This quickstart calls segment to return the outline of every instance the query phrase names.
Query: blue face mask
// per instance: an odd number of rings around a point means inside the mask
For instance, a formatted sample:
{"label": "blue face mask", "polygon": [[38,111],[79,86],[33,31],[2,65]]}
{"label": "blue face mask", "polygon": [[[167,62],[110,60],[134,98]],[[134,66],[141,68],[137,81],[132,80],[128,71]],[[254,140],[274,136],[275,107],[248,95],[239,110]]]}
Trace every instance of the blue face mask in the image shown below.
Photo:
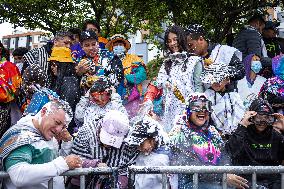
{"label": "blue face mask", "polygon": [[119,55],[124,54],[126,50],[124,46],[123,46],[117,45],[119,46],[114,46],[113,49],[113,53],[117,55]]}
{"label": "blue face mask", "polygon": [[251,64],[251,69],[254,73],[258,74],[256,73],[259,73],[262,68],[262,65],[260,61],[252,61]]}

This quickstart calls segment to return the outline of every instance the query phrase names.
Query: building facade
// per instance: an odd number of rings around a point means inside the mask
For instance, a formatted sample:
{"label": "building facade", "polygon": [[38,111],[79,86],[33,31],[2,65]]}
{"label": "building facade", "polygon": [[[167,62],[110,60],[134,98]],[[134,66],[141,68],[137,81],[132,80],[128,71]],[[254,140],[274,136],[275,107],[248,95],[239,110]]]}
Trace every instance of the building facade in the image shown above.
{"label": "building facade", "polygon": [[3,45],[11,51],[19,47],[25,47],[29,49],[40,47],[47,41],[47,37],[46,36],[47,33],[39,31],[33,31],[22,33],[24,32],[15,31],[14,34],[10,35],[3,36],[2,41]]}

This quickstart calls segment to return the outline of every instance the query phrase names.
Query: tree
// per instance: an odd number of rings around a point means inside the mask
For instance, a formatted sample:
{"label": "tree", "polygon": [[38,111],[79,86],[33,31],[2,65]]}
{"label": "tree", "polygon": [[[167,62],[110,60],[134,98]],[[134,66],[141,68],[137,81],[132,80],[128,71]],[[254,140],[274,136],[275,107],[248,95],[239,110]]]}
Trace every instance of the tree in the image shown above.
{"label": "tree", "polygon": [[[54,34],[58,31],[70,27],[80,27],[85,19],[94,19],[98,21],[102,28],[102,36],[109,37],[114,34],[119,33],[126,35],[134,33],[141,28],[150,29],[153,31],[160,27],[157,27],[167,13],[163,11],[164,6],[157,1],[152,0],[145,3],[143,1],[131,0],[82,0],[84,1],[76,0],[59,0],[55,1],[35,0],[1,0],[0,9],[0,17],[2,21],[7,21],[17,26],[21,26],[32,29],[38,28],[52,32]],[[145,20],[149,20],[146,23]]]}
{"label": "tree", "polygon": [[161,43],[158,39],[163,38],[163,33],[166,25],[177,24],[186,27],[193,23],[197,23],[201,24],[209,31],[210,37],[213,41],[221,42],[231,30],[237,28],[242,23],[244,19],[252,15],[254,11],[276,6],[280,4],[280,0],[190,0],[186,1],[182,0],[149,0],[145,1],[135,0],[59,0],[55,1],[35,0],[0,0],[0,19],[15,24],[15,26],[22,26],[33,29],[40,28],[54,33],[65,28],[81,26],[83,20],[90,18],[97,20],[100,24],[102,29],[102,36],[109,37],[117,33],[127,35],[135,33],[138,30],[145,30],[149,32],[145,37],[151,41]]}
{"label": "tree", "polygon": [[234,26],[239,26],[240,19],[247,18],[251,16],[258,10],[262,10],[267,7],[274,7],[279,5],[281,1],[255,0],[192,0],[188,1],[178,0],[163,0],[167,5],[168,9],[172,16],[171,20],[176,24],[186,27],[193,23],[198,23],[203,25],[211,35],[211,39],[216,42],[221,42],[231,30]]}
{"label": "tree", "polygon": [[32,29],[38,28],[52,32],[54,35],[58,31],[62,29],[66,26],[70,26],[71,25],[84,17],[84,13],[82,15],[78,8],[78,4],[76,4],[76,1],[62,0],[53,1],[37,0],[1,0],[0,9],[0,17],[2,21],[7,21],[15,25]]}

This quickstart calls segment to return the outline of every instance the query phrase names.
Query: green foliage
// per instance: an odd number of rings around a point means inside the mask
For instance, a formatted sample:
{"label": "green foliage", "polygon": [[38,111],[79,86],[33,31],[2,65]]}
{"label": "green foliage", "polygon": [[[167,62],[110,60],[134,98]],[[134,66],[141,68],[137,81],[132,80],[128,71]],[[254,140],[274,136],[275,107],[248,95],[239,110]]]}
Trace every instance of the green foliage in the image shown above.
{"label": "green foliage", "polygon": [[157,77],[159,71],[164,59],[162,58],[157,58],[155,59],[154,59],[148,62],[146,66],[147,68],[148,75],[148,79],[151,80],[155,77]]}
{"label": "green foliage", "polygon": [[198,23],[203,25],[209,33],[209,37],[216,42],[221,42],[226,36],[233,29],[239,28],[239,25],[240,19],[245,19],[252,16],[256,11],[264,11],[268,7],[273,7],[279,5],[280,1],[254,0],[191,0],[187,1],[179,0],[165,0],[169,10],[172,14],[172,19],[174,23],[182,26],[186,27],[190,24],[194,23]]}
{"label": "green foliage", "polygon": [[262,11],[266,8],[276,6],[280,4],[280,0],[186,0],[149,0],[145,1],[135,0],[58,0],[0,0],[0,22],[7,21],[17,26],[23,26],[30,29],[39,28],[55,33],[56,31],[68,28],[81,26],[83,20],[90,18],[97,20],[100,24],[102,29],[102,36],[109,37],[117,33],[125,35],[134,34],[138,30],[143,30],[148,31],[144,38],[148,42],[152,42],[159,47],[161,47],[165,26],[176,24],[186,27],[193,23],[197,23],[202,24],[209,33],[210,38],[214,41],[219,42],[223,41],[227,34],[234,30],[238,29],[242,25],[244,20],[258,10]]}
{"label": "green foliage", "polygon": [[79,20],[86,16],[80,12],[80,7],[76,4],[78,0],[68,1],[70,0],[58,0],[54,1],[36,0],[1,0],[0,7],[0,17],[3,21],[7,21],[15,25],[32,29],[38,28],[46,30],[52,32],[53,34],[57,31],[61,30],[65,27],[71,26]]}

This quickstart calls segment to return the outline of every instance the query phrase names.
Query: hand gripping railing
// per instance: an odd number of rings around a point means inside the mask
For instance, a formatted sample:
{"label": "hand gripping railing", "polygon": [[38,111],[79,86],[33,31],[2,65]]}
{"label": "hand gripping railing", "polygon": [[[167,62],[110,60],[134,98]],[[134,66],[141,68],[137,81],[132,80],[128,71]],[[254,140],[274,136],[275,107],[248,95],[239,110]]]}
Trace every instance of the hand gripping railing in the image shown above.
{"label": "hand gripping railing", "polygon": [[[99,175],[112,175],[113,179],[113,188],[117,188],[118,170],[118,168],[102,167],[98,168],[80,168],[68,171],[63,173],[61,176],[76,176],[80,175],[80,189],[85,189],[85,176],[90,174]],[[48,185],[48,189],[53,189],[53,178],[49,180]]]}
{"label": "hand gripping railing", "polygon": [[[64,172],[61,176],[80,176],[80,189],[84,189],[86,188],[85,184],[85,176],[90,174],[99,175],[112,175],[113,183],[113,188],[115,189],[117,188],[118,178],[118,168],[114,167],[115,168],[106,167],[103,167],[99,168],[80,168]],[[1,171],[0,172],[0,178],[9,178],[9,174],[7,172]],[[48,189],[53,189],[53,178],[51,178],[48,182]]]}
{"label": "hand gripping railing", "polygon": [[223,189],[227,189],[227,173],[236,174],[252,174],[252,189],[256,189],[256,182],[257,178],[256,174],[281,174],[281,189],[284,189],[284,166],[159,166],[155,167],[135,166],[129,166],[128,169],[128,173],[129,181],[128,185],[129,189],[134,189],[134,184],[135,174],[162,174],[163,184],[162,182],[163,189],[168,189],[167,180],[167,174],[193,174],[193,189],[198,189],[198,174],[202,174],[206,173],[208,174],[212,173],[219,174],[223,174],[222,185]]}

